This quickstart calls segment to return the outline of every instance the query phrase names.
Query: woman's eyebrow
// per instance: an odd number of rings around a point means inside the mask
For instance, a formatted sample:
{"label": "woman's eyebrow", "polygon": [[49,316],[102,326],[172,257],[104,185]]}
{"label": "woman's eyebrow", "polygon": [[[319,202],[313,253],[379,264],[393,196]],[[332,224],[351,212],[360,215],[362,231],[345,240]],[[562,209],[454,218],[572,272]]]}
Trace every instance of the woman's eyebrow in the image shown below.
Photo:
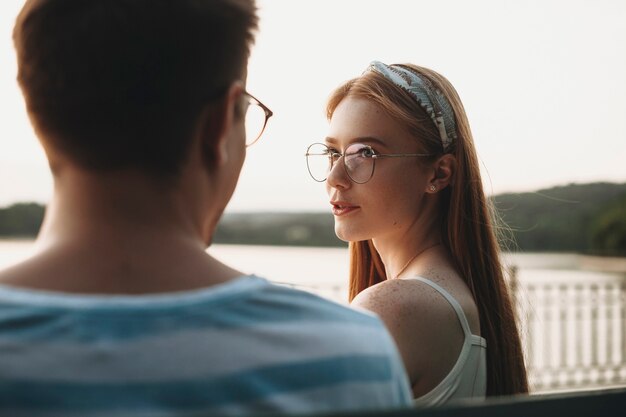
{"label": "woman's eyebrow", "polygon": [[[383,147],[387,147],[386,143],[380,139],[370,136],[363,136],[359,137],[353,138],[348,141],[348,144],[354,143],[358,143],[371,144],[373,143]],[[326,137],[325,142],[329,144],[336,144],[340,141],[335,138],[331,137]]]}
{"label": "woman's eyebrow", "polygon": [[373,143],[383,147],[387,147],[387,145],[385,142],[378,138],[369,136],[364,136],[366,137],[360,137],[356,138],[352,141],[357,142],[358,142],[370,144]]}

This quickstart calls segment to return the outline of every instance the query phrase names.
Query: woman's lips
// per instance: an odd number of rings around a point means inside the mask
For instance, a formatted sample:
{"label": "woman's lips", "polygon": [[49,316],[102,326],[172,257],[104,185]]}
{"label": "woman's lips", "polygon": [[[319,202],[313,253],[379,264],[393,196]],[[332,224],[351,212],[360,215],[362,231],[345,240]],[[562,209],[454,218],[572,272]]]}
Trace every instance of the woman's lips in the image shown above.
{"label": "woman's lips", "polygon": [[359,209],[361,207],[353,205],[346,202],[336,201],[338,202],[331,202],[332,207],[332,211],[335,216],[341,216],[346,215]]}

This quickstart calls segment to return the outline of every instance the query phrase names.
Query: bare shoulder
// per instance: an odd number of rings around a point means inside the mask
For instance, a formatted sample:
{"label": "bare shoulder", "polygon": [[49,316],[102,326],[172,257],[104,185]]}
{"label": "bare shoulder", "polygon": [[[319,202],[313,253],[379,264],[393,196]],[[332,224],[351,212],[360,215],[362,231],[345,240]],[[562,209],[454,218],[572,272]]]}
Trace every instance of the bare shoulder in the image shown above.
{"label": "bare shoulder", "polygon": [[463,344],[464,334],[458,318],[454,310],[441,294],[429,285],[417,280],[407,280],[397,279],[384,281],[361,292],[352,302],[353,306],[369,310],[377,314],[385,324],[396,342],[408,372],[415,395],[426,393],[440,382],[455,364]]}
{"label": "bare shoulder", "polygon": [[440,332],[442,323],[453,325],[458,324],[458,319],[448,303],[438,291],[428,285],[416,280],[408,280],[397,279],[393,280],[387,280],[364,290],[352,301],[352,305],[372,311],[379,315],[389,327],[398,328],[406,327],[414,331],[421,331],[424,335],[434,332]]}
{"label": "bare shoulder", "polygon": [[9,285],[18,285],[22,282],[28,279],[24,279],[32,275],[37,263],[37,261],[33,257],[23,260],[18,263],[8,266],[0,270],[0,284]]}

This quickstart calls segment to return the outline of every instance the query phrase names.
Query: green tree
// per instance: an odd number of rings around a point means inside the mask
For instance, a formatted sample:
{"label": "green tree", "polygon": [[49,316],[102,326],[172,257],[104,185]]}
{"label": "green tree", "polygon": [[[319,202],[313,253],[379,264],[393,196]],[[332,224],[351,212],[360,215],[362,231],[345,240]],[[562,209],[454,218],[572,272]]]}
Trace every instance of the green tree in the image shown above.
{"label": "green tree", "polygon": [[37,235],[43,220],[45,206],[35,203],[18,203],[5,208],[0,208],[0,236],[26,236],[31,237]]}
{"label": "green tree", "polygon": [[590,229],[590,247],[593,252],[608,255],[626,256],[626,194],[622,197],[605,206],[598,214],[596,218],[592,223]]}
{"label": "green tree", "polygon": [[511,193],[497,195],[493,197],[495,205],[502,219],[512,230],[516,247],[523,251],[553,251],[586,252],[590,250],[590,227],[601,209],[626,193],[626,184],[598,183],[572,184],[525,193]]}

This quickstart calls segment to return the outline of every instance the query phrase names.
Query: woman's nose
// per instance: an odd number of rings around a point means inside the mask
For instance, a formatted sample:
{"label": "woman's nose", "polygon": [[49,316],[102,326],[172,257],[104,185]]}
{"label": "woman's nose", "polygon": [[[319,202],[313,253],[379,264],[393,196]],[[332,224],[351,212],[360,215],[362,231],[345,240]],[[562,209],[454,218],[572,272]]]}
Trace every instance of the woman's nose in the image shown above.
{"label": "woman's nose", "polygon": [[326,181],[328,186],[334,188],[345,189],[350,187],[351,182],[347,175],[346,171],[343,165],[343,156],[335,162],[330,170]]}

